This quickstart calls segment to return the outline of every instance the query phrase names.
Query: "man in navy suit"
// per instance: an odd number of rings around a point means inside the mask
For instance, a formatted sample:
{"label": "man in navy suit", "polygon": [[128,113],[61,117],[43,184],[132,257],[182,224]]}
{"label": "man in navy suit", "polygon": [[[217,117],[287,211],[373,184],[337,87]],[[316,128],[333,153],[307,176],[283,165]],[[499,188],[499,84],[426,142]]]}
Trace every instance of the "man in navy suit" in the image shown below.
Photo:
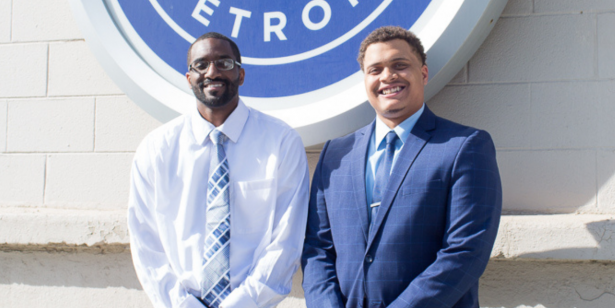
{"label": "man in navy suit", "polygon": [[423,46],[413,33],[398,27],[383,27],[372,32],[361,44],[358,60],[365,75],[364,80],[368,98],[377,115],[372,123],[349,135],[328,142],[324,145],[313,179],[306,236],[302,260],[304,277],[303,286],[308,307],[320,308],[335,307],[429,307],[478,307],[478,281],[486,266],[497,232],[501,210],[501,186],[494,145],[488,132],[460,125],[436,116],[424,105],[424,87],[429,79]]}

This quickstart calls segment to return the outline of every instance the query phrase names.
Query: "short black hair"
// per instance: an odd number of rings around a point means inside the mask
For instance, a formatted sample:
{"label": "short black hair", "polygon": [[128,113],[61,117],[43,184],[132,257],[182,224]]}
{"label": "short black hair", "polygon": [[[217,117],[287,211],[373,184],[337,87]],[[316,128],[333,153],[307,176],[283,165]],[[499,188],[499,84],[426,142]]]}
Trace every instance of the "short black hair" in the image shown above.
{"label": "short black hair", "polygon": [[357,61],[358,61],[362,71],[364,68],[363,64],[366,50],[371,44],[390,41],[392,40],[399,39],[406,41],[420,59],[423,65],[426,65],[426,56],[423,45],[418,37],[410,31],[398,26],[383,26],[373,31],[365,38],[361,44]]}
{"label": "short black hair", "polygon": [[202,35],[193,42],[189,48],[187,54],[187,66],[190,66],[191,62],[191,52],[192,48],[197,42],[210,38],[220,39],[229,42],[230,45],[237,62],[242,63],[241,59],[241,55],[238,47],[234,41],[224,35],[221,34],[216,32],[209,32]]}

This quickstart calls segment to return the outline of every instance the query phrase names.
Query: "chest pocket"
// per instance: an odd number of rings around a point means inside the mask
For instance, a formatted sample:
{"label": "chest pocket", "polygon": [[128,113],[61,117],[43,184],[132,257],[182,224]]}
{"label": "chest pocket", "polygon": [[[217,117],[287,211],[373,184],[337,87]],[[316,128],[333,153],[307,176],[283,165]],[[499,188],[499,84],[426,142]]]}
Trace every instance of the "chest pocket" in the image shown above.
{"label": "chest pocket", "polygon": [[406,195],[431,192],[436,193],[445,193],[443,185],[443,181],[441,179],[429,180],[431,181],[421,182],[415,181],[407,185],[403,186],[401,191],[402,195]]}
{"label": "chest pocket", "polygon": [[262,180],[237,182],[231,187],[235,190],[231,193],[233,197],[231,200],[231,233],[235,232],[242,233],[251,233],[264,232],[271,223],[274,212],[276,197],[276,179],[266,179]]}

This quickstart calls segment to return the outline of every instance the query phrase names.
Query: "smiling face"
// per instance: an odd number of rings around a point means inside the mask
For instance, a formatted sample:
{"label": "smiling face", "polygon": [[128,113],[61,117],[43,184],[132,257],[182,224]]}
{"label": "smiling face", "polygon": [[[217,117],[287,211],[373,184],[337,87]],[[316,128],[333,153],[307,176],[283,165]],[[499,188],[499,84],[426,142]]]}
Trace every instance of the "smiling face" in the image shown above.
{"label": "smiling face", "polygon": [[[219,70],[213,63],[209,63],[208,69],[202,75],[193,70],[187,71],[186,76],[188,81],[198,101],[202,103],[204,107],[212,109],[221,108],[235,107],[239,100],[238,91],[238,87],[243,84],[245,73],[243,69],[237,66],[232,69],[227,71]],[[231,59],[236,60],[229,42],[221,39],[213,38],[208,38],[197,42],[192,46],[189,57],[192,64],[201,61],[212,61],[220,59]],[[203,107],[199,103],[199,110]]]}
{"label": "smiling face", "polygon": [[428,80],[428,68],[422,62],[420,58],[406,41],[399,39],[395,39],[390,41],[373,43],[367,47],[363,63],[364,71],[364,81],[369,101],[380,119],[390,128],[394,128],[421,108],[424,100],[424,88]]}

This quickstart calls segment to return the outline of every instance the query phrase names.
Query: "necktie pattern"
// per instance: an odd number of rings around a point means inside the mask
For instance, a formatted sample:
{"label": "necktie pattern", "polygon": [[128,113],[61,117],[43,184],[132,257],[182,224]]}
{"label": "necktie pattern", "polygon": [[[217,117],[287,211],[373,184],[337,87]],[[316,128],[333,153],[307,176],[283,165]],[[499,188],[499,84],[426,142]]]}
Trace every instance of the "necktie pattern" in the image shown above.
{"label": "necktie pattern", "polygon": [[398,137],[396,133],[392,130],[386,134],[386,150],[383,161],[378,166],[376,172],[372,196],[370,230],[372,229],[382,198],[382,192],[386,187],[390,176],[395,150],[395,144]]}
{"label": "necktie pattern", "polygon": [[210,173],[208,184],[206,219],[206,234],[204,250],[204,258],[202,294],[202,300],[208,307],[217,308],[220,304],[230,293],[230,213],[229,190],[229,168],[223,145],[226,136],[215,128],[209,135],[215,147],[215,154],[212,158],[210,166]]}

